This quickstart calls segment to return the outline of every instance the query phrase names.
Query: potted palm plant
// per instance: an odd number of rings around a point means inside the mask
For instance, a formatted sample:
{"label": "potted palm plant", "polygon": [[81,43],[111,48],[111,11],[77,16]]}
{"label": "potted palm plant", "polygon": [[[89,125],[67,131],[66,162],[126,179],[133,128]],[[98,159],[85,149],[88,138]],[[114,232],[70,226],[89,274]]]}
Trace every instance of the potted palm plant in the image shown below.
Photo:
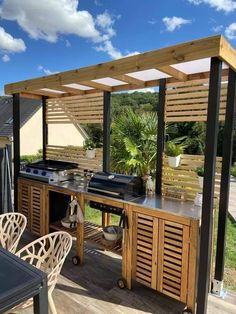
{"label": "potted palm plant", "polygon": [[198,179],[200,187],[203,188],[204,174],[204,167],[202,166],[198,167],[197,166],[196,172],[198,176]]}
{"label": "potted palm plant", "polygon": [[182,155],[184,151],[184,147],[182,144],[178,144],[177,142],[177,138],[176,140],[173,140],[166,142],[165,152],[168,157],[168,162],[169,166],[173,168],[177,168],[179,166],[181,158],[181,153]]}
{"label": "potted palm plant", "polygon": [[92,159],[95,158],[96,152],[96,145],[92,139],[90,138],[89,138],[84,141],[84,148],[86,152],[86,156],[88,159]]}

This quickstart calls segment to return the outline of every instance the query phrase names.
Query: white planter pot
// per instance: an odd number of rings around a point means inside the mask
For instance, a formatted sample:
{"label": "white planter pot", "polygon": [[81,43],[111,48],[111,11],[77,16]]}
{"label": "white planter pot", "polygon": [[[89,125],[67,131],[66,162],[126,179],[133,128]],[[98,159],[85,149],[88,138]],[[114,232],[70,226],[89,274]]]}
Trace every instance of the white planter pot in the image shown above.
{"label": "white planter pot", "polygon": [[203,187],[203,185],[204,177],[198,176],[199,183],[201,190]]}
{"label": "white planter pot", "polygon": [[169,166],[173,168],[177,168],[179,166],[181,158],[181,155],[174,157],[168,156],[168,160]]}
{"label": "white planter pot", "polygon": [[97,149],[94,149],[90,150],[86,150],[86,157],[89,159],[94,159],[95,158],[96,150]]}
{"label": "white planter pot", "polygon": [[202,205],[202,193],[197,193],[194,201],[194,205],[197,206],[201,207]]}

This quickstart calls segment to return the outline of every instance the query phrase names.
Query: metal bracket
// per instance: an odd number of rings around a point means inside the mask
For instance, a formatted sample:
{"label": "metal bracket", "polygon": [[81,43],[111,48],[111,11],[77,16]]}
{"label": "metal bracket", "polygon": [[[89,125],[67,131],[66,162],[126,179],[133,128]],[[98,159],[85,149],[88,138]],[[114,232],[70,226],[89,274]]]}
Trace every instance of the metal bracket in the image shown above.
{"label": "metal bracket", "polygon": [[223,281],[221,281],[214,279],[213,282],[212,290],[212,294],[214,294],[214,295],[223,299],[224,299],[227,294],[227,293],[223,288]]}

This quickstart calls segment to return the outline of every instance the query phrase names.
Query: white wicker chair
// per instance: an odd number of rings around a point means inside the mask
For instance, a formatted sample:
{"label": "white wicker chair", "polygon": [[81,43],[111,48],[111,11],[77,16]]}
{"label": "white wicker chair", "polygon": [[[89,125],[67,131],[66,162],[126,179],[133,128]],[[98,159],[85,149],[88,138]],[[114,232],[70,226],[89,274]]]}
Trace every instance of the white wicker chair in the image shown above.
{"label": "white wicker chair", "polygon": [[[72,243],[72,237],[66,232],[60,231],[49,234],[38,239],[27,245],[16,253],[16,255],[31,264],[40,269],[48,274],[48,295],[49,307],[52,313],[55,314],[57,313],[52,297],[52,293],[55,286],[62,267],[66,257],[71,249]],[[26,302],[22,307],[26,307],[32,304],[32,300],[31,302]]]}
{"label": "white wicker chair", "polygon": [[4,248],[13,253],[15,253],[20,239],[25,229],[27,224],[27,220],[25,216],[23,214],[17,213],[8,213],[4,214],[0,214],[0,246]]}

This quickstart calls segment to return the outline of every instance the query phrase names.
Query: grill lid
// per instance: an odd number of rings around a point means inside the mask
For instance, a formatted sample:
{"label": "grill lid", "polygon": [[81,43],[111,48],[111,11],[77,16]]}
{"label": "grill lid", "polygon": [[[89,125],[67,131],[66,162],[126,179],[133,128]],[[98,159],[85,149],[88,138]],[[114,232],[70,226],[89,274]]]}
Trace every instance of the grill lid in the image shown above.
{"label": "grill lid", "polygon": [[103,172],[97,172],[91,179],[89,183],[88,191],[95,193],[109,196],[122,199],[126,199],[132,197],[136,197],[144,194],[144,187],[142,178],[134,176],[123,175],[119,174]]}
{"label": "grill lid", "polygon": [[27,167],[37,169],[52,171],[60,171],[69,170],[73,169],[78,168],[78,164],[76,163],[62,161],[50,160],[41,160],[34,162],[27,165]]}

